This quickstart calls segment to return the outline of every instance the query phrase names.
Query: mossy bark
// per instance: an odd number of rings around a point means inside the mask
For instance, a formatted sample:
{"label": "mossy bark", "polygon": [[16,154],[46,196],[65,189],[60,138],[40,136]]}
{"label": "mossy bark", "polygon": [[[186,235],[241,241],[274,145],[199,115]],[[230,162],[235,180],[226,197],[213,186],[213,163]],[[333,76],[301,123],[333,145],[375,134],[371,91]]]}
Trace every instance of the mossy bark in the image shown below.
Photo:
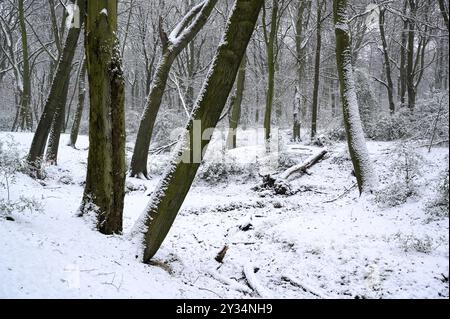
{"label": "mossy bark", "polygon": [[90,114],[89,125],[89,150],[86,183],[81,208],[81,214],[93,212],[97,215],[97,228],[101,233],[106,234],[120,233],[122,229],[122,223],[125,177],[125,123],[124,102],[125,92],[119,45],[117,37],[117,1],[110,0],[88,1],[86,22],[85,45],[89,83]]}
{"label": "mossy bark", "polygon": [[[33,139],[28,155],[27,160],[34,173],[38,172],[40,168],[40,164],[39,164],[43,157],[52,122],[56,111],[59,104],[63,99],[66,84],[69,80],[74,56],[80,33],[80,28],[71,28],[68,33],[60,60],[59,60],[56,73],[53,80],[47,100],[36,130]],[[79,0],[78,4],[80,11],[80,17],[84,17],[86,10],[86,0]]]}
{"label": "mossy bark", "polygon": [[347,0],[333,0],[333,12],[335,28],[336,44],[336,57],[339,80],[344,122],[349,150],[360,193],[372,191],[375,182],[374,175],[364,137],[362,125],[360,117],[354,80],[353,75],[351,47],[347,10]]}
{"label": "mossy bark", "polygon": [[[195,105],[192,117],[187,126],[187,138],[191,146],[186,149],[185,141],[180,141],[179,150],[165,175],[156,189],[150,202],[137,224],[137,233],[143,235],[143,261],[148,262],[157,251],[168,233],[189,190],[199,167],[202,156],[202,150],[206,151],[209,141],[200,138],[207,129],[215,128],[225,105],[229,94],[233,87],[239,67],[254,29],[261,8],[264,0],[237,0],[226,30],[223,40],[219,46],[211,69]],[[189,157],[190,161],[180,159]],[[197,126],[201,122],[201,129]]]}
{"label": "mossy bark", "polygon": [[148,178],[147,163],[150,145],[157,116],[160,108],[170,71],[174,62],[177,57],[193,39],[207,22],[209,16],[218,0],[209,0],[196,12],[192,11],[184,18],[185,28],[195,19],[188,31],[180,30],[184,34],[174,35],[178,37],[176,43],[171,43],[169,39],[164,40],[165,35],[161,29],[162,40],[167,42],[163,44],[163,54],[158,66],[152,83],[144,112],[141,119],[130,166],[130,176],[139,178],[142,177]]}
{"label": "mossy bark", "polygon": [[86,59],[84,58],[80,73],[79,79],[78,90],[78,103],[73,122],[71,130],[69,146],[76,147],[76,144],[79,132],[79,129],[82,117],[85,102],[86,92],[86,71],[87,73]]}
{"label": "mossy bark", "polygon": [[233,101],[231,111],[231,115],[229,119],[229,130],[227,140],[227,149],[233,149],[237,147],[236,138],[237,138],[236,131],[240,120],[241,114],[241,109],[244,91],[245,87],[246,67],[246,57],[244,56],[241,63],[238,73],[237,78],[236,91],[235,98]]}

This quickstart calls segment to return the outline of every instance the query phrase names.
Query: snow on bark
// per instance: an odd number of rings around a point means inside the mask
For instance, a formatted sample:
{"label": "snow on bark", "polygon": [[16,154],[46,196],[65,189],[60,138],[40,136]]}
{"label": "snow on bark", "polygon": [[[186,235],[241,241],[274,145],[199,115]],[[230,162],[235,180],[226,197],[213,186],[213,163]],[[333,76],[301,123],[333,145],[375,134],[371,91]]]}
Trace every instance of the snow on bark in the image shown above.
{"label": "snow on bark", "polygon": [[365,140],[360,116],[353,72],[349,30],[348,24],[347,5],[347,0],[334,0],[334,16],[336,36],[336,55],[341,88],[341,94],[344,118],[347,134],[348,145],[359,187],[361,193],[370,192],[375,187],[376,179],[375,172],[372,166]]}

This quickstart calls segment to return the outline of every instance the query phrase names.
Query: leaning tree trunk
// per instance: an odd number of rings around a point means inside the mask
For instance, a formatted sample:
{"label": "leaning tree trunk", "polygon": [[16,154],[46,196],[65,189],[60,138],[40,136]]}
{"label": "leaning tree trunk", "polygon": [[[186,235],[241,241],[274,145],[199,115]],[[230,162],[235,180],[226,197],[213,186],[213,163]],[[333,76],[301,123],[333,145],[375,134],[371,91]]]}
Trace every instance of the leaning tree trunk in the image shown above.
{"label": "leaning tree trunk", "polygon": [[311,141],[314,140],[317,133],[317,124],[319,101],[320,70],[321,47],[322,43],[321,26],[322,22],[321,19],[322,7],[324,2],[322,1],[318,6],[317,13],[316,36],[316,45],[315,68],[314,78],[313,97],[312,107],[311,130]]}
{"label": "leaning tree trunk", "polygon": [[148,154],[154,127],[172,65],[176,58],[193,39],[207,22],[209,16],[218,0],[209,0],[196,6],[190,11],[173,31],[169,37],[165,34],[160,21],[160,35],[163,48],[163,54],[156,71],[147,101],[146,107],[142,116],[138,131],[132,158],[130,168],[130,176],[139,178],[143,177],[148,178],[147,166]]}
{"label": "leaning tree trunk", "polygon": [[86,76],[86,57],[83,60],[79,78],[78,93],[78,105],[75,114],[71,131],[70,138],[69,146],[76,148],[76,144],[77,140],[82,116],[85,102],[86,90],[86,84],[85,80]]}
{"label": "leaning tree trunk", "polygon": [[82,204],[80,210],[81,214],[93,212],[97,218],[97,228],[101,233],[106,234],[120,233],[122,229],[122,220],[124,199],[125,171],[125,114],[124,109],[125,89],[119,43],[117,37],[117,28],[118,0],[99,0],[97,1],[88,1],[86,25],[85,30],[85,46],[90,97],[89,142],[89,149],[86,182]]}
{"label": "leaning tree trunk", "polygon": [[244,56],[241,63],[237,77],[236,92],[235,98],[232,105],[231,114],[229,121],[229,130],[227,140],[227,149],[233,149],[237,147],[236,141],[237,135],[236,137],[237,132],[236,131],[240,120],[241,112],[241,108],[245,86],[246,68],[246,57]]}
{"label": "leaning tree trunk", "polygon": [[[187,126],[187,138],[179,143],[178,151],[174,159],[153,195],[147,208],[143,213],[135,226],[134,233],[144,246],[143,261],[147,262],[154,256],[168,233],[181,206],[188,192],[202,160],[202,150],[206,151],[209,141],[201,139],[202,133],[215,127],[220,117],[234,83],[239,67],[256,24],[259,13],[264,0],[237,0],[226,29],[224,37],[219,46],[210,71],[195,105],[192,117]],[[186,143],[190,143],[190,147],[187,147]]]}
{"label": "leaning tree trunk", "polygon": [[[65,83],[69,81],[72,64],[81,28],[71,27],[68,33],[64,46],[62,55],[58,63],[57,70],[52,83],[49,95],[35,133],[33,139],[27,159],[34,174],[40,170],[40,162],[43,157],[52,122],[58,105],[64,96]],[[86,0],[79,0],[78,3],[81,18],[85,15],[86,5]]]}
{"label": "leaning tree trunk", "polygon": [[388,95],[389,107],[391,115],[395,112],[395,107],[393,87],[393,83],[391,73],[390,61],[389,56],[388,47],[385,34],[385,13],[386,9],[382,6],[379,13],[379,27],[384,59],[386,78],[387,84],[386,86]]}
{"label": "leaning tree trunk", "polygon": [[59,102],[55,112],[50,133],[49,135],[47,148],[46,159],[47,162],[52,165],[57,165],[57,159],[60,139],[62,128],[63,127],[65,110],[67,100],[69,85],[69,81],[66,81],[61,101]]}
{"label": "leaning tree trunk", "polygon": [[339,79],[344,121],[346,131],[349,150],[353,165],[360,193],[371,191],[375,182],[374,173],[366,145],[361,121],[360,117],[353,73],[351,49],[348,19],[347,12],[347,0],[334,0],[333,5],[336,42],[336,56]]}

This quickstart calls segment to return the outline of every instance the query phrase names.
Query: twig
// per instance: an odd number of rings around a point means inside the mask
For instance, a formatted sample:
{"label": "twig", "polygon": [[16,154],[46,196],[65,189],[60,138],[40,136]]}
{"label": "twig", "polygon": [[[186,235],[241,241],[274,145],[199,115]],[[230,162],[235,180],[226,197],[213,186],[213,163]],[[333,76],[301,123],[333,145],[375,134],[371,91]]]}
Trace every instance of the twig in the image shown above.
{"label": "twig", "polygon": [[327,297],[318,292],[314,289],[306,285],[295,280],[289,276],[288,276],[285,275],[280,278],[293,286],[300,288],[306,292],[307,292],[313,295],[322,299],[326,299]]}
{"label": "twig", "polygon": [[330,203],[335,201],[341,198],[351,191],[355,186],[356,188],[357,183],[355,183],[347,189],[342,194],[335,198],[330,200],[325,201],[322,203]]}

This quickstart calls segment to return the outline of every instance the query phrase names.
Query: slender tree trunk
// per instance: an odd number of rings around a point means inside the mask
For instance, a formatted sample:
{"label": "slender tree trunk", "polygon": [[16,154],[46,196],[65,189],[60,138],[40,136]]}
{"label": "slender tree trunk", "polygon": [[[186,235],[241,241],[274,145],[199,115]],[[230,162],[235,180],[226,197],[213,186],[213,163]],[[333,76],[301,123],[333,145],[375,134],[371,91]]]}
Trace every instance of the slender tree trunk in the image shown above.
{"label": "slender tree trunk", "polygon": [[[207,21],[211,12],[218,0],[209,0],[202,5],[204,6],[199,5],[195,7],[188,13],[180,24],[187,28],[191,20],[195,18],[191,28],[183,35],[186,30],[178,30],[178,34],[173,34],[176,39],[168,39],[160,24],[160,32],[163,45],[163,55],[158,66],[151,86],[147,104],[142,117],[138,131],[130,167],[130,176],[141,178],[143,177],[148,178],[147,166],[148,154],[154,127],[172,65],[176,58],[202,28]],[[177,40],[172,43],[171,40]]]}
{"label": "slender tree trunk", "polygon": [[63,90],[62,100],[59,102],[53,118],[51,129],[48,140],[46,159],[47,162],[52,165],[57,165],[57,159],[61,132],[64,122],[64,114],[65,114],[64,110],[66,106],[67,94],[68,96],[69,81],[66,81],[65,86]]}
{"label": "slender tree trunk", "polygon": [[25,19],[24,4],[24,0],[18,0],[19,19],[19,23],[21,35],[22,53],[23,62],[22,83],[22,94],[20,100],[20,113],[21,129],[24,130],[32,130],[32,122],[30,105],[31,95],[31,83],[30,70],[29,59],[28,44],[26,24]]}
{"label": "slender tree trunk", "polygon": [[319,97],[320,75],[320,67],[321,47],[322,43],[321,34],[321,14],[322,10],[323,2],[319,2],[317,12],[316,37],[316,47],[315,66],[314,83],[313,94],[312,111],[311,134],[311,140],[313,140],[317,133],[317,123],[318,111]]}
{"label": "slender tree trunk", "polygon": [[117,37],[117,28],[118,0],[99,0],[97,1],[88,1],[85,34],[85,46],[90,97],[89,144],[88,164],[86,182],[82,203],[80,210],[81,214],[95,212],[97,219],[97,228],[101,233],[106,234],[120,233],[122,229],[122,221],[124,197],[125,173],[125,114],[124,110],[125,86],[122,69],[119,43]]}
{"label": "slender tree trunk", "polygon": [[86,79],[86,59],[84,57],[81,69],[79,78],[78,95],[78,103],[74,118],[70,136],[70,141],[69,145],[76,149],[76,144],[79,132],[79,129],[82,117],[85,102],[86,90],[85,77]]}
{"label": "slender tree trunk", "polygon": [[[266,143],[270,142],[271,132],[271,123],[274,98],[275,86],[275,43],[278,29],[277,25],[278,21],[278,0],[273,0],[272,4],[271,23],[270,32],[267,36],[265,13],[264,16],[263,23],[265,43],[266,43],[268,71],[268,80],[266,98],[266,104],[264,120],[265,138]],[[265,7],[263,10],[265,11]]]}
{"label": "slender tree trunk", "polygon": [[235,98],[232,105],[231,114],[229,121],[229,129],[227,141],[227,149],[233,149],[237,147],[236,143],[237,133],[236,131],[240,120],[241,114],[241,109],[244,91],[245,87],[246,67],[246,58],[244,54],[239,70],[237,77],[237,81]]}
{"label": "slender tree trunk", "polygon": [[411,16],[408,20],[408,27],[409,25],[408,33],[407,56],[407,76],[406,80],[408,96],[408,106],[411,111],[413,111],[415,107],[416,93],[414,81],[415,76],[414,75],[414,55],[415,49],[414,51],[415,45],[415,20],[414,20],[416,13],[416,5],[415,0],[409,0],[410,10],[410,16]]}
{"label": "slender tree trunk", "polygon": [[336,52],[337,66],[339,78],[344,120],[349,150],[353,165],[360,193],[371,191],[375,182],[374,173],[366,145],[361,121],[359,111],[353,74],[351,48],[347,10],[347,0],[334,0],[333,5],[336,40]]}
{"label": "slender tree trunk", "polygon": [[[407,80],[407,65],[406,61],[407,49],[408,32],[409,24],[408,20],[402,16],[403,24],[403,28],[401,37],[400,56],[400,79],[399,92],[400,102],[401,106],[404,106],[406,101],[405,98],[406,94]],[[407,1],[409,0],[404,0],[404,5],[402,13],[403,16],[407,15]]]}
{"label": "slender tree trunk", "polygon": [[449,13],[448,2],[447,0],[447,5],[445,4],[445,0],[438,0],[440,10],[445,23],[447,27],[448,32],[450,32],[449,23]]}
{"label": "slender tree trunk", "polygon": [[[43,113],[39,121],[30,149],[27,160],[35,174],[40,168],[39,162],[43,157],[45,148],[53,119],[58,106],[64,98],[65,84],[69,81],[72,64],[80,32],[80,28],[71,27],[69,31],[64,46],[62,55],[58,63],[57,70],[52,83],[49,95],[45,104]],[[80,17],[84,17],[86,10],[86,0],[79,0],[78,4],[80,11]]]}
{"label": "slender tree trunk", "polygon": [[384,60],[385,69],[387,85],[388,97],[390,113],[393,114],[395,111],[395,106],[393,90],[393,83],[391,73],[390,61],[389,56],[388,47],[385,34],[385,13],[386,9],[382,6],[379,13],[379,25],[380,33],[382,44]]}
{"label": "slender tree trunk", "polygon": [[[137,223],[134,232],[143,243],[143,261],[147,262],[155,255],[170,229],[194,179],[202,159],[202,151],[206,151],[209,141],[201,139],[204,132],[216,126],[233,86],[239,67],[256,24],[263,0],[238,0],[230,17],[225,34],[218,48],[215,59],[195,106],[192,117],[187,127],[187,141],[179,142],[179,152],[175,153],[175,157],[166,174],[162,179],[146,209]],[[185,149],[186,143],[190,143],[189,149]],[[183,158],[189,160],[178,161]]]}

